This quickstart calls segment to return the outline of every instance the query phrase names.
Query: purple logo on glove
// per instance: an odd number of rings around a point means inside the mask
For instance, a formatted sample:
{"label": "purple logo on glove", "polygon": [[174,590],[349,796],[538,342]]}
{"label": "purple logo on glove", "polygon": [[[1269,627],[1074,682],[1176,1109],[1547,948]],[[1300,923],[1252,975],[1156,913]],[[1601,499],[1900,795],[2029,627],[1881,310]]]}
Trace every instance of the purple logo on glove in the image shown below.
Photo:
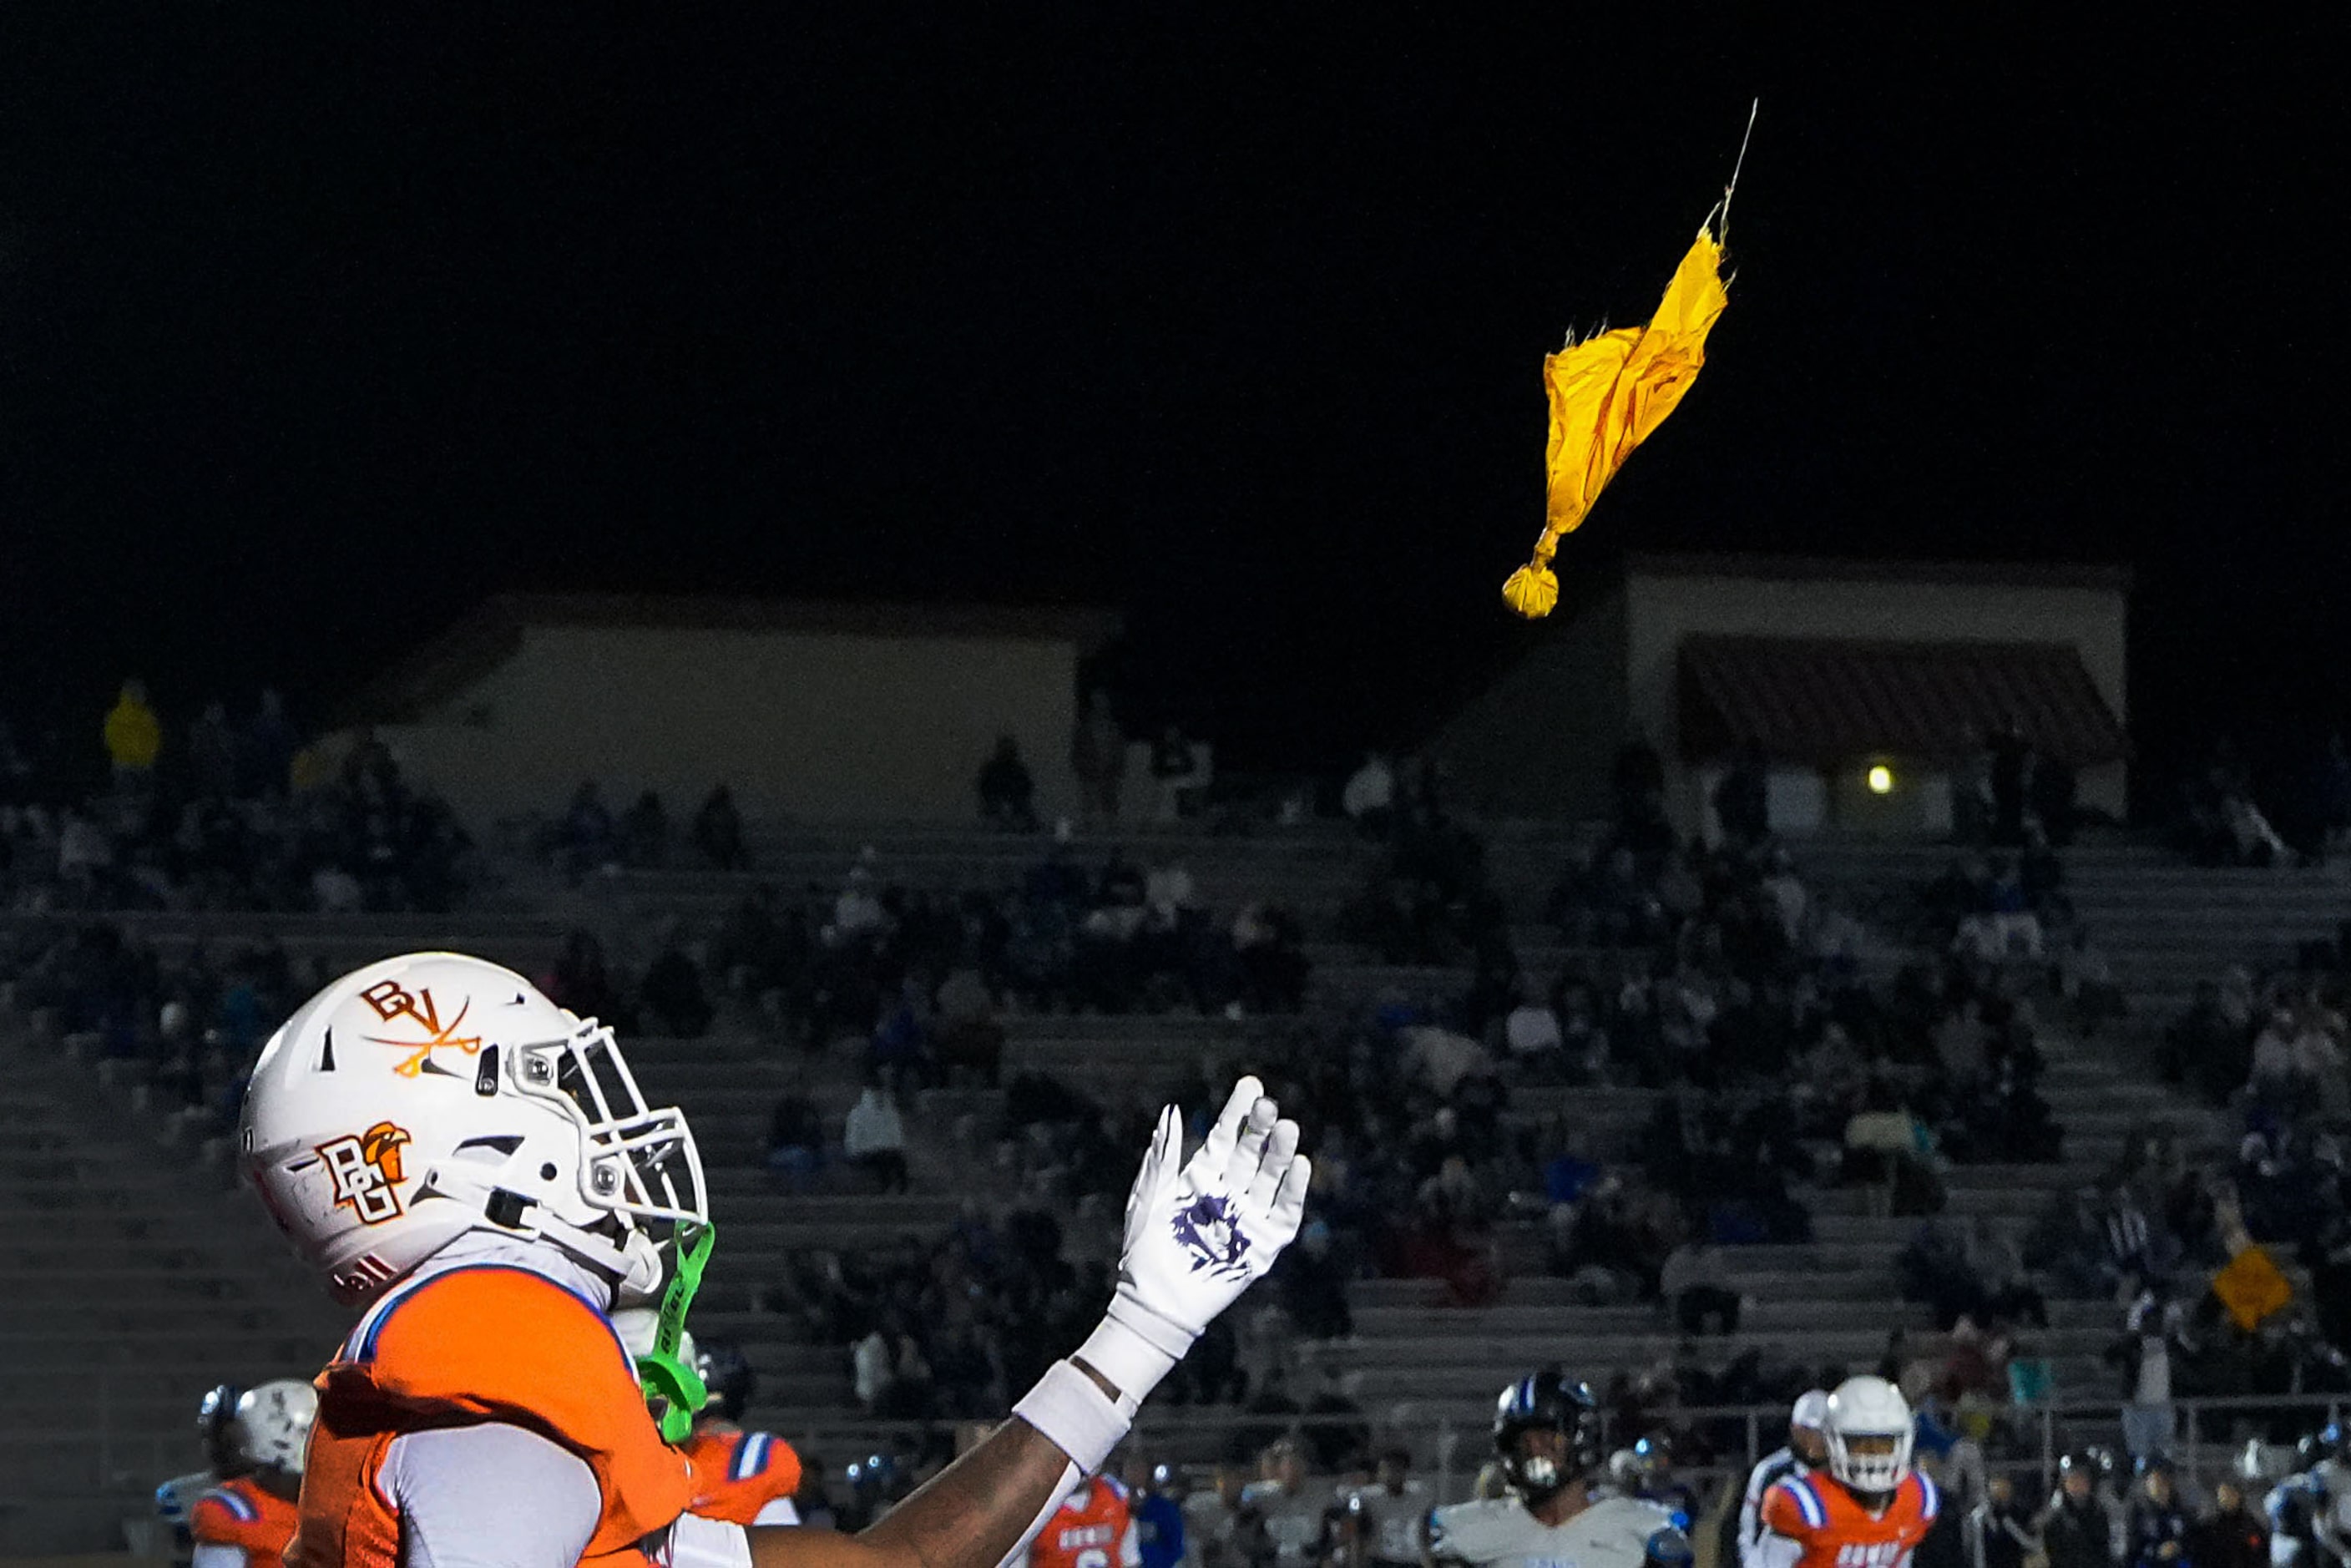
{"label": "purple logo on glove", "polygon": [[1174,1237],[1191,1255],[1193,1270],[1207,1269],[1230,1278],[1248,1272],[1241,1260],[1251,1243],[1238,1227],[1231,1203],[1224,1197],[1204,1194],[1177,1210],[1173,1221]]}

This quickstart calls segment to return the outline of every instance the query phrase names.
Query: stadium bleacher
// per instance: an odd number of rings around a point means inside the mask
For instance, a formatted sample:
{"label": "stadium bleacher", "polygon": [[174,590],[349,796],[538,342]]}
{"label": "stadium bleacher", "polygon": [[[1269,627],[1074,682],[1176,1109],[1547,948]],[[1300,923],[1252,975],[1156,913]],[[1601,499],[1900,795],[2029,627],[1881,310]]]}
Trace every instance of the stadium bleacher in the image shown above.
{"label": "stadium bleacher", "polygon": [[[0,1400],[0,1522],[14,1545],[81,1542],[104,1521],[137,1514],[154,1481],[191,1463],[190,1413],[204,1386],[312,1369],[333,1344],[343,1322],[215,1164],[157,1147],[153,1123],[33,1016],[2,1013],[0,1213],[14,1222],[0,1257],[0,1340],[21,1373]],[[912,1194],[781,1193],[761,1164],[770,1109],[796,1071],[834,1124],[857,1093],[852,1062],[784,1054],[758,1036],[724,1028],[701,1040],[632,1040],[632,1056],[650,1097],[687,1109],[710,1168],[723,1248],[697,1322],[743,1345],[762,1380],[752,1418],[789,1437],[860,1431],[843,1350],[804,1343],[758,1296],[795,1253],[937,1237],[976,1190],[968,1129],[1001,1116],[1001,1091],[929,1090],[911,1120]],[[517,873],[493,904],[449,916],[126,915],[118,924],[159,951],[269,939],[332,970],[419,946],[457,946],[538,973],[574,925],[630,928],[675,916],[706,926],[754,884],[830,885],[865,852],[907,883],[957,887],[1008,883],[1038,857],[1039,841],[976,831],[877,828],[764,836],[754,873],[628,872],[565,887]],[[1491,1306],[1443,1307],[1430,1281],[1363,1279],[1351,1285],[1356,1333],[1308,1354],[1342,1372],[1368,1418],[1394,1428],[1482,1422],[1494,1389],[1537,1360],[1565,1358],[1593,1379],[1654,1364],[1680,1345],[1654,1306],[1580,1306],[1564,1281],[1544,1274],[1540,1228],[1531,1220],[1503,1228],[1507,1287]],[[2069,891],[2111,955],[2141,1031],[2166,1018],[2194,979],[2237,961],[2282,962],[2309,938],[2332,936],[2349,905],[2337,876],[2192,870],[2148,847],[2103,843],[2068,854]],[[1874,1215],[1858,1191],[1804,1192],[1815,1223],[1811,1243],[1732,1249],[1729,1281],[1753,1303],[1737,1334],[1700,1343],[1712,1360],[1762,1347],[1820,1361],[1873,1362],[1896,1327],[1917,1347],[1935,1343],[1921,1308],[1901,1301],[1893,1260],[1916,1221]],[[1947,1211],[2015,1228],[2114,1162],[2128,1134],[2162,1128],[2205,1150],[2225,1132],[2216,1113],[2154,1082],[2127,1043],[2087,1046],[2059,1032],[2043,1041],[2051,1061],[2042,1089],[2065,1134],[2064,1161],[2047,1166],[1952,1166]],[[1152,853],[1183,858],[1210,904],[1273,897],[1300,913],[1314,934],[1313,1006],[1360,1008],[1391,987],[1432,995],[1466,984],[1466,973],[1379,965],[1328,937],[1332,915],[1363,878],[1367,852],[1352,835],[1322,828],[1256,837],[1145,840]],[[1156,1094],[1213,1053],[1238,1064],[1248,1026],[1218,1017],[1008,1017],[1005,1072],[1041,1071],[1113,1103]],[[1520,1087],[1510,1115],[1585,1127],[1604,1154],[1628,1149],[1655,1104],[1652,1091]],[[1831,890],[1925,881],[1949,855],[1933,847],[1831,840],[1799,851],[1806,877]],[[1513,826],[1491,835],[1490,873],[1519,921],[1529,922],[1578,831]],[[2038,1343],[2064,1387],[2105,1386],[2097,1358],[2113,1335],[2113,1303],[2057,1301]],[[1520,958],[1531,969],[1555,968],[1567,954],[1547,928],[1520,925]]]}

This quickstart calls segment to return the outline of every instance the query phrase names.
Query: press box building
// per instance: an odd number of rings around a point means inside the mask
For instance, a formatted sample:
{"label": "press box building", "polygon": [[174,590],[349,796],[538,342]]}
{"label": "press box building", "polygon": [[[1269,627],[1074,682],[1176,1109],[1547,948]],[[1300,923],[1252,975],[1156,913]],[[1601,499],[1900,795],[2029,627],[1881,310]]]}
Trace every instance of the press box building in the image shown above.
{"label": "press box building", "polygon": [[2122,568],[1842,561],[1769,556],[1633,555],[1607,591],[1534,629],[1517,660],[1440,728],[1433,742],[1463,805],[1489,815],[1591,820],[1609,814],[1614,761],[1626,741],[1646,737],[1666,761],[1668,814],[1686,830],[1711,830],[1709,797],[1731,757],[1751,744],[1768,758],[1773,826],[1785,834],[1842,830],[1920,834],[1950,827],[1952,771],[1970,749],[2011,722],[2042,751],[2078,769],[2080,804],[2122,816],[2127,794],[2126,620],[2129,577]]}

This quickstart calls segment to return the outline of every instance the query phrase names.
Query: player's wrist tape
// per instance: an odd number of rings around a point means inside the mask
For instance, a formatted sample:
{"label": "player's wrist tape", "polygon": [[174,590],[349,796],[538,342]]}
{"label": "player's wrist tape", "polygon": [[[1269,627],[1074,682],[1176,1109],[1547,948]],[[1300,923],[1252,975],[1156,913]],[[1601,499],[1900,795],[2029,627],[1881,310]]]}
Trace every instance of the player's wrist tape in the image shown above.
{"label": "player's wrist tape", "polygon": [[1129,1411],[1112,1400],[1093,1379],[1065,1360],[1053,1364],[1032,1389],[1014,1407],[1013,1413],[1053,1443],[1076,1464],[1082,1475],[1096,1473],[1128,1431],[1131,1420]]}
{"label": "player's wrist tape", "polygon": [[1077,1353],[1079,1358],[1097,1370],[1119,1391],[1121,1406],[1131,1415],[1189,1350],[1197,1334],[1150,1309],[1122,1290],[1108,1306],[1104,1319]]}

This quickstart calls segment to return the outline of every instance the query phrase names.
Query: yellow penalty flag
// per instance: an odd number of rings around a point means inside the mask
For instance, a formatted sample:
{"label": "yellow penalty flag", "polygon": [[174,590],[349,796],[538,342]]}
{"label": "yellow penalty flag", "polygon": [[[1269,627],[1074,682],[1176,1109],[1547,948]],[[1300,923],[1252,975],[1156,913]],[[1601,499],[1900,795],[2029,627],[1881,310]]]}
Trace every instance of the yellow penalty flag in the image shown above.
{"label": "yellow penalty flag", "polygon": [[2237,1251],[2228,1264],[2215,1273],[2210,1286],[2235,1322],[2247,1333],[2256,1330],[2263,1320],[2289,1305],[2294,1296],[2291,1285],[2263,1249],[2257,1245],[2249,1245]]}
{"label": "yellow penalty flag", "polygon": [[1703,365],[1706,336],[1728,303],[1720,271],[1724,251],[1709,216],[1668,285],[1656,315],[1646,326],[1606,332],[1545,357],[1544,376],[1549,405],[1547,522],[1528,563],[1512,573],[1502,590],[1510,608],[1525,618],[1548,615],[1558,601],[1558,582],[1550,566],[1561,538],[1579,527],[1603,490],[1634,451],[1675,409]]}

